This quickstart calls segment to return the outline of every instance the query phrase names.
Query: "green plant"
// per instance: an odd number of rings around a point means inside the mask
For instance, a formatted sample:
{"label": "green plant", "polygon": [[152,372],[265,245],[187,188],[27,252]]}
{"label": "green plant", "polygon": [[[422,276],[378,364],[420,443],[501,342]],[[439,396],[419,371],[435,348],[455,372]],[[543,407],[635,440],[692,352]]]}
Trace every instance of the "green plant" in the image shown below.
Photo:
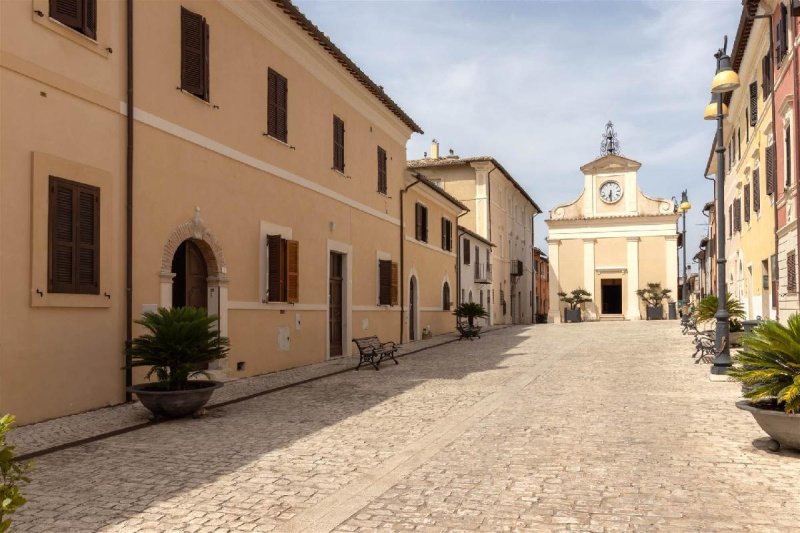
{"label": "green plant", "polygon": [[662,288],[660,283],[647,283],[646,288],[639,289],[635,292],[648,307],[657,307],[662,304],[663,300],[668,298],[672,290],[667,288]]}
{"label": "green plant", "polygon": [[558,295],[561,301],[569,305],[570,309],[573,310],[577,309],[580,304],[590,302],[592,301],[591,297],[591,293],[582,288],[573,289],[568,295],[566,292],[559,292]]}
{"label": "green plant", "polygon": [[773,401],[787,413],[797,413],[800,409],[800,315],[795,314],[789,317],[786,327],[776,321],[767,321],[755,328],[752,333],[745,335],[742,341],[744,348],[734,359],[735,366],[728,370],[728,375],[745,386],[744,397],[754,401]]}
{"label": "green plant", "polygon": [[472,302],[468,302],[458,305],[453,314],[460,318],[467,318],[470,327],[474,327],[474,318],[480,318],[487,317],[488,313],[481,304]]}
{"label": "green plant", "polygon": [[31,462],[15,462],[14,446],[6,445],[6,437],[14,420],[12,415],[7,414],[0,417],[0,473],[2,484],[0,484],[0,533],[7,531],[11,525],[11,519],[7,516],[12,514],[27,501],[20,492],[20,487],[30,481],[25,475],[31,467]]}
{"label": "green plant", "polygon": [[[696,311],[697,322],[705,322],[713,320],[717,311],[718,299],[716,295],[708,295],[700,301]],[[744,308],[741,302],[733,297],[730,293],[726,293],[726,302],[725,304],[731,320],[732,331],[734,331],[734,322],[745,319],[746,315]]]}
{"label": "green plant", "polygon": [[146,376],[148,379],[155,373],[162,388],[172,391],[186,389],[189,378],[199,374],[207,375],[204,371],[198,370],[198,366],[224,357],[228,351],[228,338],[219,336],[212,326],[217,320],[216,316],[209,316],[204,309],[192,307],[160,308],[155,312],[147,312],[136,323],[145,327],[149,332],[134,339],[128,353],[131,357],[130,367],[145,366],[151,367]]}

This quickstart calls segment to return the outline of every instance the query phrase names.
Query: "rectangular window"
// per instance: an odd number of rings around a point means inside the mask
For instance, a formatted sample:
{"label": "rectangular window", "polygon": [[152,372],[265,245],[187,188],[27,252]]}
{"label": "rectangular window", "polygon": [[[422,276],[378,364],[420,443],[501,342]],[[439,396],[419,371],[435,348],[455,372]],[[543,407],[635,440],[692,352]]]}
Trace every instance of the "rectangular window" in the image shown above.
{"label": "rectangular window", "polygon": [[387,155],[385,150],[379,146],[377,149],[377,168],[378,190],[379,193],[387,194],[388,187],[387,176]]}
{"label": "rectangular window", "polygon": [[765,101],[771,93],[772,89],[772,70],[771,53],[768,52],[762,60],[762,97]]}
{"label": "rectangular window", "polygon": [[418,202],[415,206],[415,236],[418,241],[428,242],[428,208]]}
{"label": "rectangular window", "polygon": [[268,109],[267,107],[268,119],[267,134],[272,137],[285,143],[288,141],[288,83],[287,79],[270,68],[268,72]]}
{"label": "rectangular window", "polygon": [[734,229],[733,212],[733,205],[732,203],[729,207],[728,225],[729,233],[729,237],[733,236]]}
{"label": "rectangular window", "polygon": [[760,213],[760,172],[758,168],[753,170],[753,209],[756,213]]}
{"label": "rectangular window", "polygon": [[442,249],[446,251],[452,251],[452,223],[449,219],[442,217]]}
{"label": "rectangular window", "polygon": [[97,0],[50,0],[49,5],[49,17],[93,39],[97,38],[96,30]]}
{"label": "rectangular window", "polygon": [[739,128],[738,130],[737,128],[736,143],[737,141],[736,148],[736,161],[739,161],[741,158],[741,128]]}
{"label": "rectangular window", "polygon": [[205,18],[182,7],[181,16],[181,89],[207,101],[209,100],[209,28]]}
{"label": "rectangular window", "polygon": [[298,241],[284,239],[279,235],[267,235],[268,262],[268,302],[277,302],[297,303],[299,299],[299,245]]}
{"label": "rectangular window", "polygon": [[733,208],[734,210],[734,230],[737,232],[741,232],[741,220],[742,212],[741,201],[741,197],[734,200]]}
{"label": "rectangular window", "polygon": [[792,182],[792,173],[791,140],[791,128],[786,126],[785,131],[785,139],[784,137],[785,145],[784,149],[785,157],[785,167],[786,185],[787,187],[791,186]]}
{"label": "rectangular window", "polygon": [[747,183],[744,187],[744,218],[745,222],[750,222],[750,197],[751,185]]}
{"label": "rectangular window", "polygon": [[388,305],[393,306],[398,304],[398,264],[389,260],[379,260],[379,305]]}
{"label": "rectangular window", "polygon": [[463,263],[468,266],[471,262],[471,241],[465,237],[463,240],[463,248],[462,248],[464,256],[463,259]]}
{"label": "rectangular window", "polygon": [[771,195],[775,193],[775,145],[773,144],[766,148],[765,154],[766,174],[766,191],[767,195]]}
{"label": "rectangular window", "polygon": [[775,39],[776,40],[775,47],[776,65],[779,66],[782,60],[788,51],[788,14],[786,4],[780,4],[780,18],[776,26]]}
{"label": "rectangular window", "polygon": [[340,118],[335,115],[333,117],[333,169],[343,173],[345,166],[344,155],[344,136],[345,132],[344,123]]}
{"label": "rectangular window", "polygon": [[797,283],[796,260],[796,255],[795,251],[791,251],[787,253],[787,292],[792,293],[797,292]]}
{"label": "rectangular window", "polygon": [[49,182],[48,245],[48,293],[99,294],[99,261],[100,243],[99,239],[100,189],[95,187],[51,176]]}
{"label": "rectangular window", "polygon": [[750,93],[749,120],[749,125],[755,127],[758,119],[757,98],[758,92],[757,83],[755,81],[750,84],[749,89]]}

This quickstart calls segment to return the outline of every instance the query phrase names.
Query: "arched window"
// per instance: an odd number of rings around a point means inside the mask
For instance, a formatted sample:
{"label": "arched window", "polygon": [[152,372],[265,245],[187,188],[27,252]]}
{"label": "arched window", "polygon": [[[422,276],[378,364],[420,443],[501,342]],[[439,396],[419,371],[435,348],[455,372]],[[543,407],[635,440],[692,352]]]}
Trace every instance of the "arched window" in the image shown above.
{"label": "arched window", "polygon": [[469,303],[473,303],[473,295],[471,289],[468,294],[468,299]]}
{"label": "arched window", "polygon": [[442,302],[443,310],[449,311],[451,307],[450,300],[450,287],[448,282],[443,283],[442,296]]}

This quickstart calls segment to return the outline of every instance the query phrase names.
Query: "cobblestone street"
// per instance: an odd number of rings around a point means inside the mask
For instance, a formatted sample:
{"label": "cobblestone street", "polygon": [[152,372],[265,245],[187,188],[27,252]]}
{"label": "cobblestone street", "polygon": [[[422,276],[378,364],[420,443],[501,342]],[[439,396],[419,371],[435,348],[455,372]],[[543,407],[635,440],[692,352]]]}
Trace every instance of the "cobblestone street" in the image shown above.
{"label": "cobblestone street", "polygon": [[446,344],[402,358],[399,365],[383,364],[379,373],[368,369],[337,375],[210,411],[205,418],[169,422],[36,458],[33,483],[24,490],[29,502],[14,518],[17,531],[302,531],[419,530],[538,531],[697,530],[794,531],[800,518],[800,454],[765,452],[765,436],[750,415],[733,407],[740,388],[734,383],[708,381],[708,366],[692,364],[690,342],[673,322],[615,322],[514,327],[486,334],[481,340]]}

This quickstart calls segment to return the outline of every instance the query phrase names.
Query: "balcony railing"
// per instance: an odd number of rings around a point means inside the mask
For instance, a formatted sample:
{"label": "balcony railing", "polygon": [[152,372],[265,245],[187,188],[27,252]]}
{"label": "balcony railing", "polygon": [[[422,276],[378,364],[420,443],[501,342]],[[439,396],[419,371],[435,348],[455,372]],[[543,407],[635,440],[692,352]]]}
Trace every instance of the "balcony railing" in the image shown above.
{"label": "balcony railing", "polygon": [[492,282],[492,271],[490,263],[482,263],[476,262],[474,266],[475,280],[476,283],[480,283],[487,284]]}

